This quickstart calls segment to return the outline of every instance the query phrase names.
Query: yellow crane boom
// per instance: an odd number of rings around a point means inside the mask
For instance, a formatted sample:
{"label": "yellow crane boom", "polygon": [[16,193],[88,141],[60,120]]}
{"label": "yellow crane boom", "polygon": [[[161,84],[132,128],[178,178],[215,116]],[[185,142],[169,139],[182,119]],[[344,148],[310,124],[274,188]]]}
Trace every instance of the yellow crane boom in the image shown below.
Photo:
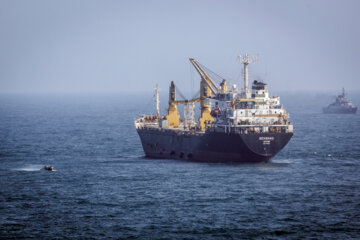
{"label": "yellow crane boom", "polygon": [[200,65],[199,63],[192,58],[189,59],[201,77],[200,86],[200,98],[201,112],[201,116],[199,119],[199,123],[202,130],[206,129],[205,128],[205,122],[213,122],[214,120],[211,115],[211,102],[207,102],[207,98],[211,97],[213,95],[211,94],[216,94],[219,92],[219,88],[211,79],[206,72]]}
{"label": "yellow crane boom", "polygon": [[176,100],[176,88],[174,83],[172,81],[169,90],[169,104],[168,113],[166,117],[170,126],[175,127],[179,126],[180,119],[180,115],[178,114],[177,107],[178,104],[185,104],[189,103],[200,102],[201,110],[201,115],[199,119],[199,123],[202,130],[206,129],[205,128],[205,122],[213,122],[213,119],[211,115],[211,102],[207,101],[213,94],[215,95],[220,92],[226,92],[227,90],[226,82],[224,79],[221,85],[220,89],[212,80],[200,64],[192,58],[188,58],[197,71],[201,77],[200,86],[200,98],[197,98],[189,100]]}
{"label": "yellow crane boom", "polygon": [[212,93],[216,94],[219,90],[219,89],[216,85],[211,79],[205,71],[195,59],[191,58],[189,58],[190,61],[193,65],[201,77],[209,87],[211,89]]}

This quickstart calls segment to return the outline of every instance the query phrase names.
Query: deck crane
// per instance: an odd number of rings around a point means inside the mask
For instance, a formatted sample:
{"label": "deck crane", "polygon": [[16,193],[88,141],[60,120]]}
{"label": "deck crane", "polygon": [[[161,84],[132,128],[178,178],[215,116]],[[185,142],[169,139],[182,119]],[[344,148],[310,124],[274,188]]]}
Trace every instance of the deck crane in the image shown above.
{"label": "deck crane", "polygon": [[177,105],[180,104],[186,104],[191,103],[200,102],[200,98],[196,98],[188,100],[177,100],[176,97],[176,87],[173,81],[172,81],[169,88],[169,104],[168,113],[166,116],[166,118],[168,121],[169,126],[174,127],[178,127],[179,125],[180,120],[180,116],[177,109]]}
{"label": "deck crane", "polygon": [[215,84],[200,64],[192,58],[189,59],[201,77],[200,86],[200,97],[188,100],[181,100],[183,101],[176,100],[176,88],[174,82],[172,81],[169,88],[169,104],[168,113],[166,116],[169,126],[174,127],[178,127],[180,122],[180,116],[177,109],[177,104],[186,104],[191,103],[200,102],[201,110],[201,115],[199,119],[199,123],[202,130],[206,129],[205,128],[205,122],[211,122],[214,120],[211,115],[211,102],[206,100],[210,98],[214,95],[216,95],[219,93],[227,93],[227,87],[225,79],[221,83],[219,87]]}
{"label": "deck crane", "polygon": [[200,126],[203,131],[205,128],[205,122],[213,122],[214,119],[212,118],[211,113],[211,102],[207,101],[207,98],[211,98],[213,93],[213,95],[217,95],[219,93],[226,93],[227,91],[227,86],[225,78],[220,85],[220,88],[214,83],[206,72],[197,61],[196,62],[193,58],[189,58],[190,61],[193,65],[201,77],[200,88],[200,98],[201,112],[201,116],[199,119]]}

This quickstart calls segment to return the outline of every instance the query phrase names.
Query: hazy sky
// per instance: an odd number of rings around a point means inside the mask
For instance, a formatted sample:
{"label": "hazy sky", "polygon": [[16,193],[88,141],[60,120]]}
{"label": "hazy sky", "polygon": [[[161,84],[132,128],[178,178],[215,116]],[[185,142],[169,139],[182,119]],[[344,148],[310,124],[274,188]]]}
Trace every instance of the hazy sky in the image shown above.
{"label": "hazy sky", "polygon": [[360,90],[360,1],[341,0],[275,1],[271,0],[225,1],[112,1],[16,0],[0,0],[0,92],[50,93],[57,92],[106,92],[145,91],[152,90],[157,82],[166,93],[171,79],[185,92],[191,89],[193,80],[197,89],[199,77],[191,68],[188,58],[193,57],[213,71],[235,83],[240,84],[242,67],[236,60],[237,55],[247,52],[254,55],[259,53],[259,61],[249,67],[251,79],[260,78],[269,84],[270,90],[300,90],[315,89],[336,90],[342,87]]}

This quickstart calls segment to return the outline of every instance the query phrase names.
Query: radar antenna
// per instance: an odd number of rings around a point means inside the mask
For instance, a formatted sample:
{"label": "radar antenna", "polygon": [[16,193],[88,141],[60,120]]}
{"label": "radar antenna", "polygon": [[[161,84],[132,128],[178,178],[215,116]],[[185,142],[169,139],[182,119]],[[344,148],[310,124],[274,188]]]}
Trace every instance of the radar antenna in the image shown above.
{"label": "radar antenna", "polygon": [[238,58],[239,62],[243,64],[244,64],[244,91],[246,95],[246,96],[250,94],[250,91],[248,89],[248,66],[249,64],[257,61],[258,59],[258,55],[254,56],[250,59],[250,58],[248,54],[249,53],[245,53],[245,55],[239,55]]}

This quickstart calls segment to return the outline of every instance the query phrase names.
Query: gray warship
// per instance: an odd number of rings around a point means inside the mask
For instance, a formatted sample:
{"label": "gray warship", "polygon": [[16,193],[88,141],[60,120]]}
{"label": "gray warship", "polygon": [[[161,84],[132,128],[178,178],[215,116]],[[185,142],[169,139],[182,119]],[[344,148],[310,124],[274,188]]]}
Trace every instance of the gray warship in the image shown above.
{"label": "gray warship", "polygon": [[[133,121],[140,138],[146,157],[168,159],[181,159],[190,161],[209,162],[266,162],[276,155],[289,141],[293,135],[293,125],[289,120],[289,115],[281,104],[278,96],[270,97],[266,83],[254,80],[250,91],[248,87],[248,65],[257,59],[251,59],[247,54],[238,58],[244,66],[244,87],[240,90],[235,85],[228,87],[224,78],[218,86],[213,80],[202,65],[190,57],[190,61],[201,77],[200,86],[200,96],[194,99],[177,100],[177,89],[173,81],[169,88],[169,98],[167,114],[161,117],[159,110],[159,91],[156,87],[156,115],[144,115]],[[201,116],[195,121],[195,103],[200,103]],[[177,107],[181,103],[184,107],[184,119],[181,120]]]}
{"label": "gray warship", "polygon": [[323,108],[323,112],[327,114],[330,113],[350,114],[355,114],[357,110],[357,107],[350,101],[345,97],[345,90],[343,87],[342,94],[338,95],[336,98],[335,102],[326,107]]}

